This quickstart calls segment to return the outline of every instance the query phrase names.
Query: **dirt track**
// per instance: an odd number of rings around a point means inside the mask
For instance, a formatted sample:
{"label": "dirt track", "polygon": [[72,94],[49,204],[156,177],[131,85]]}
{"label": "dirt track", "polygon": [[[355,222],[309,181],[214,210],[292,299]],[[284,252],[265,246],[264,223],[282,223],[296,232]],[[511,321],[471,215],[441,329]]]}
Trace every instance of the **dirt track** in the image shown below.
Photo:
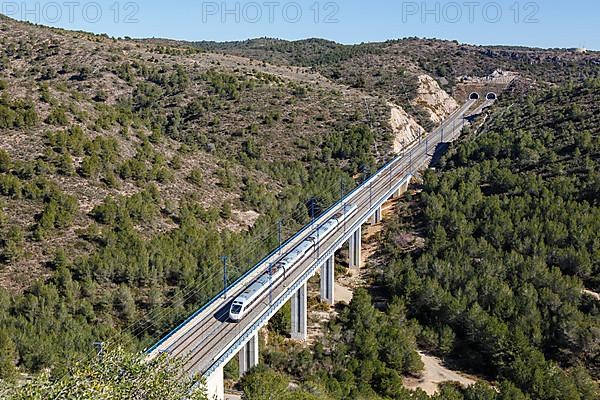
{"label": "dirt track", "polygon": [[422,360],[425,365],[422,378],[404,378],[404,384],[408,389],[415,390],[419,388],[425,391],[427,394],[432,395],[436,393],[440,383],[450,381],[454,381],[458,382],[464,386],[468,386],[475,383],[477,378],[451,370],[445,367],[440,359],[419,352]]}

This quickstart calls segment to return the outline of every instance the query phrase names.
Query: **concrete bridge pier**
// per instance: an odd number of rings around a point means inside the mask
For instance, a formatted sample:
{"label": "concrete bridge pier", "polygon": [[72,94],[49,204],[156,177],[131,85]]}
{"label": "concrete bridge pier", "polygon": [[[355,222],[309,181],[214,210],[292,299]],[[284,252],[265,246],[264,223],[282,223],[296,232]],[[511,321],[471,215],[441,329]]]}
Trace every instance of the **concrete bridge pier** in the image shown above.
{"label": "concrete bridge pier", "polygon": [[307,285],[305,282],[291,298],[291,336],[293,340],[305,341],[307,338]]}
{"label": "concrete bridge pier", "polygon": [[376,224],[382,221],[382,207],[378,207],[373,215],[372,214],[371,220],[371,224]]}
{"label": "concrete bridge pier", "polygon": [[[243,346],[239,352],[239,372],[240,378],[244,376],[249,370],[258,365],[259,359],[259,351],[258,332]],[[222,367],[221,369],[221,376],[222,374]]]}
{"label": "concrete bridge pier", "polygon": [[361,269],[361,245],[362,227],[358,227],[356,231],[352,235],[349,241],[349,259],[350,257],[349,264],[350,268],[356,268]]}
{"label": "concrete bridge pier", "polygon": [[401,197],[404,193],[408,191],[409,184],[412,178],[412,176],[410,176],[406,179],[405,183],[402,184],[395,193],[394,192],[393,198],[397,198]]}
{"label": "concrete bridge pier", "polygon": [[224,382],[224,378],[223,367],[219,367],[206,379],[206,387],[208,398],[212,400],[214,399],[219,400],[225,400]]}
{"label": "concrete bridge pier", "polygon": [[335,301],[334,287],[335,279],[335,257],[333,254],[330,259],[325,262],[321,267],[320,284],[320,296],[322,301],[328,303],[326,304],[334,305]]}

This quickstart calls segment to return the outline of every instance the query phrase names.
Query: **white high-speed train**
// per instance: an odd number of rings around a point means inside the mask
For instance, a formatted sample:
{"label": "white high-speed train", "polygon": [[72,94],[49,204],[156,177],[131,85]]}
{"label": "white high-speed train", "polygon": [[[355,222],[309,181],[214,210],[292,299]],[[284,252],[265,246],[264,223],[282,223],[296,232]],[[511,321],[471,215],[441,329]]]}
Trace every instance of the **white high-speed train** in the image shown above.
{"label": "white high-speed train", "polygon": [[305,240],[292,250],[283,258],[271,267],[271,271],[267,270],[242,293],[238,297],[234,299],[230,309],[229,316],[232,321],[238,322],[245,316],[262,297],[268,293],[269,288],[271,281],[274,286],[281,280],[286,278],[288,273],[299,263],[305,260],[318,241],[328,237],[331,232],[335,229],[354,213],[357,209],[356,205],[350,205],[344,205],[332,218],[321,225]]}

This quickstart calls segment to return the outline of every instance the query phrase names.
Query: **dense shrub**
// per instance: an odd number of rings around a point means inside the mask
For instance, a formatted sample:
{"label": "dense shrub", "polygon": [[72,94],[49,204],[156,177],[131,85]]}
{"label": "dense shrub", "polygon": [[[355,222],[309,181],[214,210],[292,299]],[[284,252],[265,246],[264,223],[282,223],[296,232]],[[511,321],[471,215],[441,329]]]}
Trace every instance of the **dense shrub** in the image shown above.
{"label": "dense shrub", "polygon": [[[573,103],[581,105],[582,114],[598,103],[589,99],[590,92],[584,88],[561,88],[561,96],[569,96],[570,102],[558,101],[557,95],[539,94],[536,101],[552,108],[541,115],[535,106],[497,119],[474,139],[461,144],[446,158],[444,172],[425,174],[424,192],[420,197],[421,217],[426,227],[427,245],[423,251],[405,255],[396,243],[404,228],[400,223],[390,228],[386,247],[390,262],[382,281],[391,293],[405,299],[411,317],[417,318],[425,327],[419,341],[436,352],[457,358],[469,367],[482,371],[497,379],[509,380],[526,393],[537,399],[593,399],[598,397],[598,387],[590,376],[599,377],[597,362],[600,356],[600,321],[595,307],[583,306],[588,301],[582,292],[584,284],[598,291],[599,254],[597,246],[600,216],[597,199],[600,194],[596,186],[590,186],[597,165],[583,168],[575,135],[570,135]],[[578,141],[588,151],[600,148],[600,141],[584,137]],[[584,133],[596,117],[580,118],[577,129]],[[572,171],[568,174],[557,173],[557,168]],[[543,159],[555,159],[554,165],[548,165]],[[512,126],[520,126],[520,131],[505,130]]]}
{"label": "dense shrub", "polygon": [[18,100],[12,101],[3,93],[0,97],[0,129],[26,128],[34,126],[37,122],[38,118],[34,105],[31,101],[25,100]]}

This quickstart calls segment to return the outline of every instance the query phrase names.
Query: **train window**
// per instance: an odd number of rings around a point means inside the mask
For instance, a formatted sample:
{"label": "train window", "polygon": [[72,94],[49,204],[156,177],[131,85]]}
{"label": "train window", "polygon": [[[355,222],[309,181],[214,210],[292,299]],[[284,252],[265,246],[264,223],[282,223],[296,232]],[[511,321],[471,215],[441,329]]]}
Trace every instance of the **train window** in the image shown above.
{"label": "train window", "polygon": [[240,313],[242,309],[242,305],[240,304],[233,304],[232,309],[231,307],[231,312],[234,314],[238,314]]}

